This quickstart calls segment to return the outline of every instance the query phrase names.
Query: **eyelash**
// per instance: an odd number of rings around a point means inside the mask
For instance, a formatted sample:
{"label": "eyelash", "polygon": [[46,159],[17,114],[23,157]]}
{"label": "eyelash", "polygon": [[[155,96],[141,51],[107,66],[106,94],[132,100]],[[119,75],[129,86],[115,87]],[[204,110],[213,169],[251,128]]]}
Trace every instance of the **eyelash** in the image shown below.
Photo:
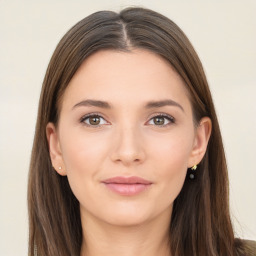
{"label": "eyelash", "polygon": [[[159,113],[151,117],[146,123],[147,124],[155,118],[159,117],[162,118],[163,118],[169,122],[166,124],[158,125],[154,124],[150,124],[148,125],[153,125],[159,127],[165,127],[175,123],[175,118],[167,114]],[[91,113],[84,116],[80,119],[80,122],[89,127],[96,128],[100,127],[102,125],[106,125],[104,124],[102,124],[94,125],[86,123],[85,121],[91,117],[94,117],[102,119],[106,122],[106,124],[110,124],[100,115],[102,114],[96,113]]]}
{"label": "eyelash", "polygon": [[89,127],[96,128],[101,126],[102,124],[95,125],[87,124],[85,121],[91,117],[94,117],[102,119],[107,123],[109,123],[105,120],[106,119],[102,117],[101,114],[97,113],[92,113],[88,114],[84,116],[80,119],[80,122]]}
{"label": "eyelash", "polygon": [[172,116],[167,114],[160,113],[156,114],[152,117],[146,122],[148,123],[155,118],[159,117],[163,118],[169,122],[166,124],[160,125],[152,124],[150,125],[154,125],[158,127],[165,127],[175,123],[175,118]]}

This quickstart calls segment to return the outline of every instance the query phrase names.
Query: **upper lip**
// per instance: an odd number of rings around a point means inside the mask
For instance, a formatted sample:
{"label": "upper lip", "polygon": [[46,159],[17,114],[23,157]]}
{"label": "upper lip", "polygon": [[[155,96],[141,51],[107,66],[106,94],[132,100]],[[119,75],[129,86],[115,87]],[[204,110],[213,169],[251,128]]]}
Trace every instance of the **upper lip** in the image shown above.
{"label": "upper lip", "polygon": [[103,183],[108,184],[138,184],[142,184],[149,185],[153,183],[140,177],[134,176],[128,177],[120,176],[116,176],[118,177],[113,177],[102,181]]}

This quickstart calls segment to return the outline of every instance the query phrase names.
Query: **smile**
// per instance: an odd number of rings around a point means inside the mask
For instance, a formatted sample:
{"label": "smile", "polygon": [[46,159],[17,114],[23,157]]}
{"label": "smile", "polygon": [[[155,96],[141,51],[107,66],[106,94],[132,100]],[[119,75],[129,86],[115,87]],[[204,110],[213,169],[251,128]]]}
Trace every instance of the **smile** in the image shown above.
{"label": "smile", "polygon": [[102,181],[108,189],[118,194],[126,196],[131,196],[136,195],[144,191],[149,188],[152,184],[153,183],[149,181],[141,178],[139,177],[133,176],[131,177],[115,177]]}

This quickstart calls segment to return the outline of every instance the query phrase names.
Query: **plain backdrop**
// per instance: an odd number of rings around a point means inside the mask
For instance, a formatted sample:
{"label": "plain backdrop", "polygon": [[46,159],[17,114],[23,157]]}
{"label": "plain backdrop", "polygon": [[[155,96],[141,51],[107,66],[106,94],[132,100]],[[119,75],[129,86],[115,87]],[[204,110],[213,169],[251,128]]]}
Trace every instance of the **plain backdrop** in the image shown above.
{"label": "plain backdrop", "polygon": [[256,154],[256,105],[255,101],[256,91],[256,1],[244,0],[237,1],[233,0],[214,1],[206,0],[191,1],[179,0],[136,1],[128,0],[92,0],[58,0],[30,1],[0,0],[0,255],[9,256],[27,256],[28,227],[26,194],[28,170],[40,89],[47,65],[57,43],[67,30],[77,22],[93,12],[105,9],[117,11],[129,6],[140,6],[153,9],[169,17],[180,26],[190,39],[203,63],[213,96],[217,111],[223,136],[229,169],[230,181],[230,195],[232,216],[237,236],[256,240],[256,188],[255,184],[256,176],[255,164]]}

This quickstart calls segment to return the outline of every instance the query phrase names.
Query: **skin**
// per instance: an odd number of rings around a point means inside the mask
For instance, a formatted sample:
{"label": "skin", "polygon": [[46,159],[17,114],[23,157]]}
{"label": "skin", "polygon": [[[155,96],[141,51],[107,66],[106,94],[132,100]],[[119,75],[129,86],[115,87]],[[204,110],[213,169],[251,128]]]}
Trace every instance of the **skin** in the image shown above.
{"label": "skin", "polygon": [[[81,255],[91,256],[104,255],[118,256],[145,255],[170,255],[168,243],[169,236],[168,229],[171,217],[173,204],[183,185],[188,168],[200,162],[205,153],[211,130],[211,120],[206,117],[201,120],[199,125],[195,126],[193,120],[192,109],[184,82],[168,63],[160,57],[150,52],[141,50],[134,50],[128,53],[106,50],[95,53],[85,60],[72,79],[64,94],[60,109],[60,117],[57,128],[54,124],[49,123],[46,128],[52,163],[59,175],[67,175],[72,190],[80,203],[81,218],[83,231],[83,241]],[[147,189],[136,195],[121,195],[109,189],[102,181],[117,176],[138,176],[153,183]],[[103,101],[109,105],[106,109],[103,104],[96,106],[86,103],[80,103],[86,100]],[[160,106],[148,102],[172,100],[172,105],[166,105]],[[89,119],[88,114],[95,115]]]}

